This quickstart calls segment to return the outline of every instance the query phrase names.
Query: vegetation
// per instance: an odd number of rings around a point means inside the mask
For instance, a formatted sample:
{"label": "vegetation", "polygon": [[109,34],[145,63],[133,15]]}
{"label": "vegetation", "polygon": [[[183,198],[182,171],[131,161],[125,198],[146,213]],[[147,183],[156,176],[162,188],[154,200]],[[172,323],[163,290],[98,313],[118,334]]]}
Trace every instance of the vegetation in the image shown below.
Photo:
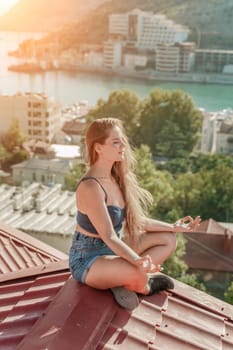
{"label": "vegetation", "polygon": [[19,125],[19,121],[17,119],[13,119],[13,120],[9,129],[6,133],[1,135],[0,144],[0,165],[1,165],[3,169],[8,170],[10,169],[11,165],[19,163],[29,158],[29,156],[28,152],[23,149],[23,142],[24,142],[26,138],[23,134],[21,130]]}

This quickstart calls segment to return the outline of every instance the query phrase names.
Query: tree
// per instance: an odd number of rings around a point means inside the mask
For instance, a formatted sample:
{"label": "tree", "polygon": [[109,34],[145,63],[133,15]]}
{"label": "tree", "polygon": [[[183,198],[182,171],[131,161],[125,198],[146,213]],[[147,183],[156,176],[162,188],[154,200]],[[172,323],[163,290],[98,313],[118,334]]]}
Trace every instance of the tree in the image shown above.
{"label": "tree", "polygon": [[8,154],[5,148],[1,143],[0,146],[0,167],[1,169],[1,165],[6,158],[7,158]]}
{"label": "tree", "polygon": [[228,303],[233,305],[233,283],[232,281],[229,287],[225,293],[224,294],[224,298],[227,303],[228,301]]}
{"label": "tree", "polygon": [[13,119],[9,129],[8,130],[3,136],[2,134],[2,143],[4,147],[9,153],[13,153],[13,152],[21,149],[24,141],[25,141],[26,137],[22,132],[20,128],[18,119]]}
{"label": "tree", "polygon": [[131,91],[127,90],[119,90],[112,92],[109,96],[107,101],[102,100],[104,99],[99,99],[96,107],[89,112],[87,116],[87,121],[89,122],[96,118],[111,117],[118,118],[122,120],[127,134],[131,141],[133,141],[137,134],[138,125],[140,116],[141,108],[141,101],[135,93]]}
{"label": "tree", "polygon": [[66,175],[64,189],[70,191],[75,192],[77,187],[78,180],[84,175],[86,168],[85,164],[83,163],[78,163],[74,165],[70,173],[71,174]]}
{"label": "tree", "polygon": [[153,162],[151,151],[147,145],[141,145],[139,148],[135,149],[135,157],[137,161],[137,166],[135,170],[136,175],[138,179],[140,185],[147,190],[152,194],[154,200],[152,205],[149,211],[150,215],[158,218],[169,219],[169,213],[171,209],[171,203],[173,200],[172,176],[168,172],[164,172],[157,170],[154,161]]}
{"label": "tree", "polygon": [[[187,154],[191,152],[196,144],[200,135],[201,119],[201,113],[195,107],[191,97],[181,91],[176,90],[171,92],[159,89],[154,89],[148,97],[144,99],[140,122],[140,143],[147,143],[151,149],[153,155],[159,154],[167,157],[172,156],[174,157]],[[174,139],[176,148],[173,149]]]}

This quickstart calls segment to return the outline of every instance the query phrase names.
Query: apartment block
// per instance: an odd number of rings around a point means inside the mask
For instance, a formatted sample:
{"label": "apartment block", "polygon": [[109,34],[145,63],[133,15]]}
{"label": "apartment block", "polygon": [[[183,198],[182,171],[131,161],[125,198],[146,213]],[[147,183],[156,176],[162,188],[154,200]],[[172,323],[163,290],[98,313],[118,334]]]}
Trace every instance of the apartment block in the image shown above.
{"label": "apartment block", "polygon": [[104,67],[109,68],[115,68],[121,66],[122,62],[122,42],[118,41],[109,40],[104,42]]}
{"label": "apartment block", "polygon": [[13,95],[0,95],[0,118],[1,128],[0,133],[5,133],[10,127],[13,119],[18,119],[20,127],[23,133],[31,139],[40,140],[49,143],[51,142],[55,134],[61,129],[60,110],[60,105],[51,98],[42,93],[20,93]]}
{"label": "apartment block", "polygon": [[189,42],[184,43],[178,43],[174,45],[166,44],[158,44],[155,57],[155,66],[157,71],[168,72],[176,72],[174,73],[183,72],[190,72],[194,65],[194,57],[195,43]]}
{"label": "apartment block", "polygon": [[139,49],[155,50],[158,44],[164,43],[165,44],[173,44],[184,41],[187,39],[189,31],[186,27],[176,24],[172,21],[167,19],[165,15],[142,11],[138,9],[135,9],[127,13],[121,14],[113,14],[109,16],[109,34],[113,37],[120,36],[126,40],[128,44]]}
{"label": "apartment block", "polygon": [[219,112],[215,112],[209,113],[211,112],[202,111],[203,116],[202,129],[201,148],[201,152],[214,153],[219,153],[231,155],[233,154],[233,110],[227,109]]}
{"label": "apartment block", "polygon": [[197,51],[196,49],[195,62],[195,70],[197,71],[212,72],[219,73],[223,73],[225,67],[228,67],[233,65],[233,50],[220,50],[202,49],[198,49]]}

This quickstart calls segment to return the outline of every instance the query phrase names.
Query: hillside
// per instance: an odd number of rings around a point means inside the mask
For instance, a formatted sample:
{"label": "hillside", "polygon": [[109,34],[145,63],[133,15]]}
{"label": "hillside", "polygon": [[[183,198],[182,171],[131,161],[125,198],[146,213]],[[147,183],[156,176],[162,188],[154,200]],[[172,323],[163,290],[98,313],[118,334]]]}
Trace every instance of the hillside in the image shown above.
{"label": "hillside", "polygon": [[48,32],[63,26],[64,24],[79,20],[83,16],[87,15],[90,11],[94,9],[106,0],[30,0],[19,0],[19,2],[10,10],[4,15],[0,17],[0,30],[27,31],[37,31],[41,32],[45,31]]}
{"label": "hillside", "polygon": [[[109,1],[99,0],[60,0],[20,0],[18,4],[6,15],[0,21],[0,30],[4,23],[13,26],[13,30],[19,30],[23,28],[30,31],[35,30],[53,30],[65,24],[67,25],[60,30],[60,46],[65,48],[77,46],[80,42],[91,43],[102,43],[107,38],[108,28],[108,16],[112,13],[118,13],[130,11],[135,8],[156,13],[162,13],[177,23],[187,25],[191,30],[190,39],[200,43],[200,47],[211,48],[216,48],[233,49],[232,22],[233,24],[233,0],[208,0],[208,3],[201,0],[126,0],[113,0]],[[53,36],[51,33],[49,40]]]}
{"label": "hillside", "polygon": [[81,42],[100,43],[107,38],[108,28],[108,16],[112,13],[120,13],[129,11],[135,8],[139,8],[145,11],[151,11],[155,13],[163,13],[169,18],[180,24],[186,25],[190,28],[191,32],[189,39],[199,43],[199,48],[233,49],[232,22],[233,24],[233,0],[208,0],[208,2],[203,2],[203,0],[164,0],[163,2],[160,0],[112,0],[104,3],[93,12],[88,15],[79,22],[70,26],[61,32],[61,42],[65,41],[65,47],[69,46],[73,47],[77,45]]}

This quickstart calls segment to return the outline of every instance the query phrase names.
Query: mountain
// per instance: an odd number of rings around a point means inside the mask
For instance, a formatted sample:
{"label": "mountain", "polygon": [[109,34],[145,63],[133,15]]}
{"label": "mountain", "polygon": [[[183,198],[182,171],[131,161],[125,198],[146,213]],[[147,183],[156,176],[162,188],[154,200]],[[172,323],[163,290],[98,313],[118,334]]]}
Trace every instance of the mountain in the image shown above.
{"label": "mountain", "polygon": [[104,2],[106,0],[33,0],[19,0],[7,13],[0,17],[0,30],[25,31],[35,31],[46,32],[51,31],[63,26],[64,24],[79,20]]}
{"label": "mountain", "polygon": [[155,13],[165,14],[170,19],[179,24],[183,24],[190,28],[190,35],[189,39],[198,43],[200,48],[233,49],[233,38],[232,34],[233,14],[233,0],[209,0],[205,2],[202,0],[137,0],[113,0],[104,2],[96,10],[89,13],[78,22],[72,24],[62,30],[60,34],[61,44],[64,42],[64,47],[76,47],[80,42],[93,43],[101,43],[108,37],[108,16],[112,13],[122,13],[137,8]]}
{"label": "mountain", "polygon": [[[80,42],[97,44],[103,42],[108,37],[108,16],[112,13],[121,13],[129,11],[135,8],[156,13],[164,14],[170,19],[177,23],[186,25],[190,28],[191,32],[189,39],[200,43],[200,47],[208,48],[229,49],[233,49],[233,38],[232,34],[233,14],[233,0],[209,0],[204,2],[203,0],[140,0],[79,0],[19,0],[19,3],[12,8],[9,12],[0,19],[0,28],[15,30],[40,31],[52,31],[60,27],[59,34],[57,31],[54,35],[59,36],[61,47],[66,48],[78,46]],[[46,40],[54,40],[52,32]]]}

